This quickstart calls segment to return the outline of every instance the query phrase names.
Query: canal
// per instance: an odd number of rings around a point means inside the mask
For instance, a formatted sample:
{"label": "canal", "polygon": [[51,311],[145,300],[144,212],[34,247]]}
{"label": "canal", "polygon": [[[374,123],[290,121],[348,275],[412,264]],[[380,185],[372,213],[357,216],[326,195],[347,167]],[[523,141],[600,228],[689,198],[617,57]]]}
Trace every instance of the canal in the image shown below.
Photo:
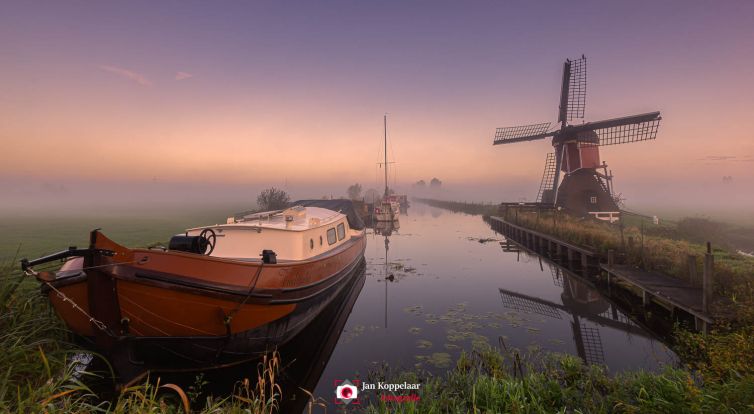
{"label": "canal", "polygon": [[335,380],[366,379],[370,371],[385,369],[420,369],[437,375],[452,366],[462,351],[485,345],[513,348],[537,356],[549,351],[577,355],[589,364],[603,364],[611,374],[626,370],[661,370],[664,365],[677,363],[676,357],[661,341],[632,321],[625,313],[578,277],[539,257],[506,245],[503,238],[479,217],[414,203],[395,226],[381,225],[369,230],[364,273],[342,301],[341,307],[306,333],[306,338],[281,351],[282,357],[307,362],[289,372],[288,380],[313,389],[314,395],[332,403]]}

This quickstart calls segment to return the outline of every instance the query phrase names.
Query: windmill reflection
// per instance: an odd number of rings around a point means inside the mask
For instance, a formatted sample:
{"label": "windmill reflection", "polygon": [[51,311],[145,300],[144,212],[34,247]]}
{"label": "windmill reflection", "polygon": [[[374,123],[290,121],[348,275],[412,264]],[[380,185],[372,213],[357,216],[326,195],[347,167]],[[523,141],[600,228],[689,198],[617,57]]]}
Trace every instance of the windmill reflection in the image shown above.
{"label": "windmill reflection", "polygon": [[504,289],[499,289],[503,305],[507,308],[526,313],[532,313],[554,319],[564,319],[564,315],[570,315],[571,323],[572,337],[579,355],[586,364],[604,364],[605,360],[602,340],[599,326],[612,328],[629,334],[651,339],[654,338],[632,321],[612,303],[608,301],[575,274],[552,263],[547,263],[553,277],[553,283],[563,289],[561,296],[562,304]]}

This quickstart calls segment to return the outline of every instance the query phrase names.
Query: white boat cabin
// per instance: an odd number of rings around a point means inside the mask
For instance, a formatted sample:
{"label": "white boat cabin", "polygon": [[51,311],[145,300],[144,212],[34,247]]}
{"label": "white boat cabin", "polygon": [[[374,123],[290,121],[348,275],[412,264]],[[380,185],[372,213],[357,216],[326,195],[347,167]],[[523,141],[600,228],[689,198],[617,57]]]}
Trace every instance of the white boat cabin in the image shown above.
{"label": "white boat cabin", "polygon": [[275,251],[278,261],[296,261],[309,259],[323,254],[340,246],[353,236],[361,234],[361,230],[351,230],[345,214],[324,208],[295,206],[284,210],[273,211],[251,214],[240,217],[229,217],[226,224],[193,228],[186,230],[188,236],[198,236],[206,229],[211,229],[216,235],[215,247],[210,256],[246,260],[260,260],[263,249]]}

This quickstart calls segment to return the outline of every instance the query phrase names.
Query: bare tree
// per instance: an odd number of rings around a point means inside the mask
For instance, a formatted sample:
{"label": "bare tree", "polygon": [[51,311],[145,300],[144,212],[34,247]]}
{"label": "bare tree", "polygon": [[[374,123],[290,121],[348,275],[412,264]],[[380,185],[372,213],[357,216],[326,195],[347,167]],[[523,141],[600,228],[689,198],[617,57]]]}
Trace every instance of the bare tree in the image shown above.
{"label": "bare tree", "polygon": [[370,188],[365,192],[364,201],[367,203],[374,203],[378,200],[380,199],[380,194],[376,189]]}
{"label": "bare tree", "polygon": [[282,209],[287,207],[290,201],[289,195],[283,190],[272,187],[262,191],[257,198],[257,204],[260,209],[265,211]]}
{"label": "bare tree", "polygon": [[359,199],[361,195],[362,190],[362,186],[358,183],[357,183],[348,187],[347,192],[349,199],[354,200]]}

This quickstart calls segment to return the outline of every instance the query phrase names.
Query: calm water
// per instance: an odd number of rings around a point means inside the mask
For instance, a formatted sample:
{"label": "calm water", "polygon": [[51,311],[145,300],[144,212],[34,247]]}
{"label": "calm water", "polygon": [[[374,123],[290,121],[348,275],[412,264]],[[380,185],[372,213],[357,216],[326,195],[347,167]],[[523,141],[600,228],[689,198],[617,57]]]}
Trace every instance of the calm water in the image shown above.
{"label": "calm water", "polygon": [[322,356],[322,372],[313,394],[332,400],[334,380],[365,378],[369,371],[384,363],[396,368],[420,367],[437,373],[452,365],[462,350],[485,344],[499,346],[501,337],[506,346],[531,350],[539,349],[577,355],[589,362],[605,364],[611,373],[631,369],[659,370],[664,365],[676,362],[673,353],[657,339],[630,321],[628,317],[586,284],[534,256],[504,248],[503,237],[491,230],[482,218],[414,204],[400,220],[398,229],[383,228],[369,229],[364,285],[357,298],[331,354]]}

